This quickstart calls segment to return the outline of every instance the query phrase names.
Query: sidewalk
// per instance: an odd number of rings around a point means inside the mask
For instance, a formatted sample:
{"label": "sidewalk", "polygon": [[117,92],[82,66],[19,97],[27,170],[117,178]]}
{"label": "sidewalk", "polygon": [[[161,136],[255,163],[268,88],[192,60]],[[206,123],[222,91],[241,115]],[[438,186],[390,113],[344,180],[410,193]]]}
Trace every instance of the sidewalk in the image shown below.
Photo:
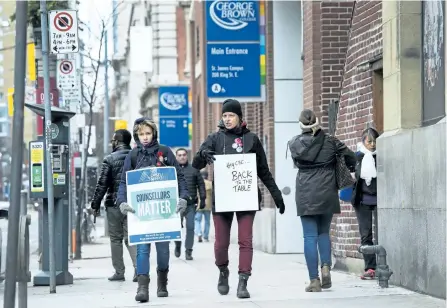
{"label": "sidewalk", "polygon": [[[235,293],[237,285],[237,263],[238,247],[232,243],[230,250],[231,289],[228,296],[220,296],[217,292],[216,285],[218,273],[213,263],[213,243],[195,243],[194,260],[186,262],[183,255],[179,260],[171,254],[171,264],[168,287],[170,298],[156,298],[155,257],[151,258],[151,274],[153,281],[150,285],[150,303],[141,304],[134,301],[136,286],[132,281],[132,272],[129,267],[125,282],[110,282],[106,279],[112,272],[109,243],[108,239],[100,238],[96,244],[83,246],[83,259],[70,264],[70,270],[74,277],[74,284],[70,286],[57,286],[57,294],[49,294],[49,287],[34,287],[30,284],[28,291],[28,308],[95,308],[157,306],[169,308],[182,307],[208,308],[219,307],[238,307],[245,308],[256,307],[269,308],[304,307],[309,308],[320,307],[343,308],[351,307],[434,308],[446,307],[445,301],[414,293],[404,289],[391,286],[389,289],[380,289],[375,281],[363,281],[354,276],[333,271],[333,289],[319,293],[307,293],[303,291],[308,279],[306,266],[298,262],[300,258],[295,255],[272,255],[259,252],[254,252],[253,275],[249,281],[249,288],[252,298],[247,300],[237,300]],[[32,269],[34,274],[37,266],[36,259],[32,258]],[[131,265],[130,259],[126,253],[126,264]],[[3,307],[3,296],[1,296],[0,303]]]}

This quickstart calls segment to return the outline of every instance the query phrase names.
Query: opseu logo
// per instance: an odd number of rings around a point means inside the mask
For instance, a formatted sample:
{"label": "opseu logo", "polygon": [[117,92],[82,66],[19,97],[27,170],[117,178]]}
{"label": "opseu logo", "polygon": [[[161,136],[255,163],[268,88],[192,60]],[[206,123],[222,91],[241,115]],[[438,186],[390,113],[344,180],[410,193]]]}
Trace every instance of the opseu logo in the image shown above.
{"label": "opseu logo", "polygon": [[210,16],[213,21],[220,27],[227,30],[239,30],[245,28],[249,22],[255,22],[256,18],[255,3],[252,1],[237,1],[219,0],[213,2],[210,6],[209,10]]}
{"label": "opseu logo", "polygon": [[161,104],[166,108],[170,110],[175,111],[180,109],[185,105],[187,104],[186,98],[186,94],[175,94],[167,92],[161,94],[160,99]]}

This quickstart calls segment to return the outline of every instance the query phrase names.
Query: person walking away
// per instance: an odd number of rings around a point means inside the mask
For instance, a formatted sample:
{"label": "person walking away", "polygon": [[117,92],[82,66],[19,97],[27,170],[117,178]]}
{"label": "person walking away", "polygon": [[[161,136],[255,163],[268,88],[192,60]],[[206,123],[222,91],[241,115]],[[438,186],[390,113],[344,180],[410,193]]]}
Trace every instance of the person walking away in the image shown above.
{"label": "person walking away", "polygon": [[[304,239],[304,252],[307,265],[310,283],[305,289],[306,292],[321,292],[322,288],[327,289],[332,286],[330,271],[332,266],[331,257],[330,227],[333,215],[341,212],[335,173],[336,159],[337,155],[345,159],[346,164],[353,173],[356,161],[354,153],[343,143],[336,138],[328,135],[320,128],[318,119],[312,110],[305,109],[301,113],[299,120],[302,133],[289,141],[289,147],[294,163],[298,169],[296,180],[296,197],[297,214],[301,217]],[[318,266],[318,255],[320,256],[321,274],[321,282],[319,277]]]}
{"label": "person walking away", "polygon": [[[374,128],[368,128],[362,132],[362,142],[358,144],[358,150],[356,154],[357,160],[355,168],[355,174],[356,182],[354,185],[351,203],[355,209],[361,238],[361,245],[374,245],[373,238],[373,214],[377,209],[377,184],[376,153],[376,140],[380,135]],[[376,254],[363,254],[365,264],[364,273],[360,279],[374,279],[376,267]]]}
{"label": "person walking away", "polygon": [[[176,152],[176,158],[178,163],[182,169],[188,189],[191,194],[191,198],[184,215],[186,223],[185,250],[185,260],[193,260],[192,254],[194,241],[194,221],[196,210],[198,203],[200,208],[204,208],[205,206],[206,193],[204,181],[199,171],[191,166],[188,161],[187,150],[183,148],[179,148]],[[181,241],[175,241],[175,255],[178,259],[181,254]],[[199,192],[200,198],[200,203],[197,197],[197,191]]]}
{"label": "person walking away", "polygon": [[[151,167],[172,166],[176,168],[180,199],[176,211],[182,215],[186,209],[189,196],[185,179],[182,170],[178,164],[171,149],[158,143],[158,132],[156,124],[148,118],[140,118],[135,121],[133,131],[134,135],[134,139],[137,145],[125,158],[122,175],[117,196],[117,204],[119,204],[121,212],[126,215],[130,212],[135,214],[135,210],[127,203],[127,182],[126,171],[141,169]],[[150,258],[151,244],[139,244],[137,247],[137,255],[136,259],[138,283],[137,293],[134,299],[139,302],[145,302],[149,301],[149,286]],[[155,243],[157,254],[157,297],[168,297],[168,292],[167,287],[170,256],[169,246],[170,241]]]}
{"label": "person walking away", "polygon": [[[219,130],[209,135],[200,147],[193,160],[193,168],[202,169],[208,164],[212,164],[215,159],[214,155],[238,154],[247,153],[255,153],[257,161],[257,174],[271,194],[281,215],[286,211],[282,195],[275,182],[269,169],[264,149],[257,135],[253,133],[247,128],[247,124],[242,119],[242,109],[240,103],[233,99],[227,99],[222,106],[222,118],[218,125]],[[239,281],[237,291],[237,298],[249,298],[250,294],[247,289],[247,283],[252,271],[253,247],[253,224],[256,212],[251,211],[236,212],[238,223],[239,261]],[[219,268],[218,291],[221,295],[227,295],[229,291],[228,249],[230,242],[230,233],[234,212],[216,212],[213,205],[213,218],[215,229],[215,242],[214,246],[215,264]],[[259,204],[262,197],[258,187]]]}
{"label": "person walking away", "polygon": [[110,241],[112,261],[115,272],[112,276],[107,279],[110,281],[125,281],[125,266],[123,258],[123,239],[132,261],[134,270],[133,282],[137,282],[136,269],[136,247],[128,245],[128,233],[127,216],[123,215],[116,203],[116,199],[121,177],[124,162],[125,158],[131,149],[130,144],[132,137],[129,131],[123,129],[115,131],[111,141],[112,145],[112,153],[106,156],[103,161],[101,170],[93,197],[91,203],[91,208],[98,213],[100,209],[102,199],[106,194],[105,204]]}
{"label": "person walking away", "polygon": [[[198,238],[198,242],[202,242],[202,233],[204,241],[209,242],[210,219],[212,206],[212,182],[208,180],[208,172],[205,170],[201,171],[201,176],[203,177],[205,186],[206,193],[206,197],[205,206],[203,209],[198,209],[195,216],[195,233]],[[204,218],[204,223],[203,234],[202,232],[202,218]]]}

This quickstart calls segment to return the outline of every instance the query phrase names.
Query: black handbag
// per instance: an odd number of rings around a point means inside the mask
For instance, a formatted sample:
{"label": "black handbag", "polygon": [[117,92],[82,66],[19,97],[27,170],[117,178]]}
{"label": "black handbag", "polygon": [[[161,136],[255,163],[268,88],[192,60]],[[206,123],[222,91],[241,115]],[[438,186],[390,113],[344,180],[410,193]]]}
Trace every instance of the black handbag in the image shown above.
{"label": "black handbag", "polygon": [[337,152],[336,157],[336,163],[335,170],[337,186],[339,190],[343,189],[347,187],[350,187],[354,185],[355,181],[351,175],[350,171],[347,166],[344,157],[340,155]]}

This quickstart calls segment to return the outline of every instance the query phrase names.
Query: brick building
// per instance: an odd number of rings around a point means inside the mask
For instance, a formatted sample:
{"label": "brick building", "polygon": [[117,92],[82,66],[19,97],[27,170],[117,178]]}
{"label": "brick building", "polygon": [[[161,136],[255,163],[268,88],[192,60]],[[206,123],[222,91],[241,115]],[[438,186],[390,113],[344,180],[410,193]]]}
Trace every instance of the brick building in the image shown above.
{"label": "brick building", "polygon": [[[286,202],[286,215],[276,215],[271,198],[264,192],[264,210],[255,216],[254,247],[272,253],[302,253],[302,235],[294,207],[294,180],[296,173],[289,158],[285,157],[286,143],[291,137],[300,133],[298,122],[299,112],[304,108],[311,108],[320,116],[324,130],[335,135],[353,149],[360,140],[361,133],[368,126],[373,126],[382,134],[377,143],[378,222],[377,227],[379,243],[387,249],[389,264],[394,273],[390,283],[445,298],[446,234],[446,168],[445,153],[446,142],[445,41],[445,1],[266,1],[266,33],[267,101],[263,103],[245,104],[245,118],[252,130],[259,135],[266,151],[271,169]],[[195,151],[208,134],[215,131],[220,115],[220,104],[208,103],[205,88],[205,64],[202,2],[196,1],[193,6],[194,49],[192,82],[193,108],[194,129],[192,150]],[[356,216],[350,204],[342,204],[342,213],[334,217],[331,230],[335,267],[358,273],[363,271],[363,260],[357,249],[360,243]],[[285,193],[288,186],[293,193]]]}
{"label": "brick building", "polygon": [[[304,1],[304,106],[314,110],[320,115],[324,129],[329,130],[330,119],[337,119],[335,135],[353,149],[366,125],[373,125],[381,132],[383,128],[382,84],[382,63],[382,34],[381,30],[382,18],[381,12],[382,1]],[[361,270],[362,263],[345,258],[362,258],[356,249],[360,243],[356,217],[351,204],[342,204],[342,213],[334,218],[332,228],[333,252],[337,260],[337,268],[350,268],[355,271]],[[334,104],[335,110],[338,110],[338,116],[331,115],[330,104]]]}

